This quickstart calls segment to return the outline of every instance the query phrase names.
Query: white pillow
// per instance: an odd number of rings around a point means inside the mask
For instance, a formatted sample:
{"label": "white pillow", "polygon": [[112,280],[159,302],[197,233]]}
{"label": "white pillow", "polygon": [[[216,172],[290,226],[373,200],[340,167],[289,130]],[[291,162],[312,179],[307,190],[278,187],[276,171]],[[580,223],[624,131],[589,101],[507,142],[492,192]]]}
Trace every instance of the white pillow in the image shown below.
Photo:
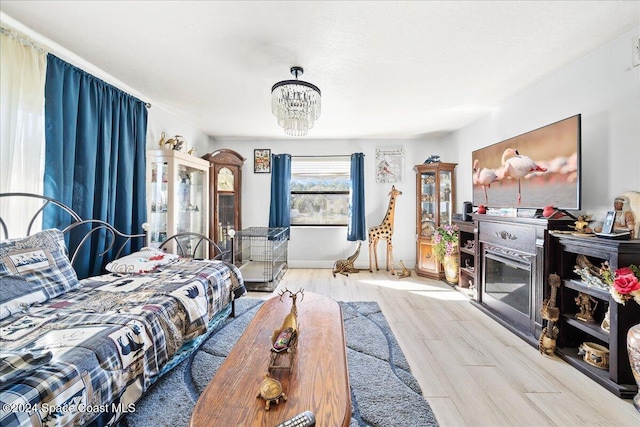
{"label": "white pillow", "polygon": [[140,251],[132,253],[116,260],[112,261],[105,267],[107,271],[114,273],[128,274],[131,273],[144,273],[153,271],[158,267],[174,261],[180,257],[174,254],[170,254],[158,249],[149,247],[143,247]]}

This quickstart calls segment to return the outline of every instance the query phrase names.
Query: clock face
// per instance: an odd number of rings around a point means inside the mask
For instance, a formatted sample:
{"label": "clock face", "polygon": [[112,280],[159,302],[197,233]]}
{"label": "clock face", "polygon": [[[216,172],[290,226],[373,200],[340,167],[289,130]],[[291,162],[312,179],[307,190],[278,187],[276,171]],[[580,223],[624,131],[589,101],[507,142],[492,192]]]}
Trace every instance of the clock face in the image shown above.
{"label": "clock face", "polygon": [[226,168],[221,168],[218,173],[217,186],[218,191],[234,191],[234,177],[233,173],[230,169]]}

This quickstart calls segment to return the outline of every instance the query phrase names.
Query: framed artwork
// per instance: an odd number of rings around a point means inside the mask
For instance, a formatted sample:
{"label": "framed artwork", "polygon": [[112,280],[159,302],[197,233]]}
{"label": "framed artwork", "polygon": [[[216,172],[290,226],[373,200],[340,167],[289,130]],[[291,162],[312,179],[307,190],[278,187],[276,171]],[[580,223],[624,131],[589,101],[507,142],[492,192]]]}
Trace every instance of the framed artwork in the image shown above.
{"label": "framed artwork", "polygon": [[254,149],[254,173],[271,173],[271,149]]}
{"label": "framed artwork", "polygon": [[607,234],[611,234],[613,230],[614,221],[615,217],[615,212],[613,211],[608,211],[605,218],[602,229],[602,233]]}
{"label": "framed artwork", "polygon": [[394,183],[401,182],[402,180],[404,157],[404,147],[386,147],[384,148],[376,148],[376,156],[375,160],[376,174],[376,183]]}

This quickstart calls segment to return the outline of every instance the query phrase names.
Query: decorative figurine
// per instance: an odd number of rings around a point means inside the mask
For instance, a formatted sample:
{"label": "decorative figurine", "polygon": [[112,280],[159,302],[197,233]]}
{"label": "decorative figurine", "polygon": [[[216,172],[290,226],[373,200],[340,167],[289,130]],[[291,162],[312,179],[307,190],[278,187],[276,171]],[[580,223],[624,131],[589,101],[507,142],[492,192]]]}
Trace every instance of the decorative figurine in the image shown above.
{"label": "decorative figurine", "polygon": [[583,356],[583,360],[591,365],[596,367],[600,369],[608,369],[609,365],[609,349],[601,345],[591,342],[583,342],[578,349],[578,355]]}
{"label": "decorative figurine", "polygon": [[424,164],[426,164],[437,163],[441,161],[439,155],[431,155],[431,156],[427,158],[424,162]]}
{"label": "decorative figurine", "polygon": [[411,275],[411,271],[408,269],[407,269],[402,260],[400,260],[399,265],[401,266],[402,270],[399,274],[398,272],[398,278],[403,278],[412,276]]}
{"label": "decorative figurine", "polygon": [[[579,320],[586,322],[593,323],[594,321],[593,315],[599,302],[587,294],[579,292],[577,297],[573,299],[580,308],[580,313],[576,313],[575,317]],[[595,305],[592,309],[591,302],[595,303]]]}
{"label": "decorative figurine", "polygon": [[261,384],[259,393],[256,398],[263,398],[265,401],[265,409],[267,412],[270,408],[271,403],[278,404],[280,399],[286,402],[287,397],[283,390],[283,387],[281,383],[275,379],[270,377],[268,373],[264,375],[264,379]]}
{"label": "decorative figurine", "polygon": [[575,221],[574,226],[569,226],[575,229],[577,233],[582,234],[592,234],[593,230],[589,226],[590,222],[592,222],[592,215],[579,215],[577,221]]}
{"label": "decorative figurine", "polygon": [[371,227],[368,231],[369,247],[369,271],[373,273],[373,263],[375,260],[375,267],[378,271],[377,246],[379,240],[386,240],[386,246],[387,250],[386,257],[386,270],[391,272],[394,276],[392,236],[394,228],[395,199],[403,193],[393,186],[389,194],[390,198],[388,208],[381,224],[376,226]]}
{"label": "decorative figurine", "polygon": [[[280,328],[274,331],[271,340],[272,346],[268,372],[274,369],[289,369],[290,373],[293,369],[293,363],[297,350],[298,337],[300,333],[297,318],[297,309],[296,302],[298,295],[301,295],[301,302],[304,297],[304,291],[301,289],[294,293],[285,288],[280,294],[280,301],[287,292],[292,300],[292,306],[290,312],[285,318]],[[279,354],[289,354],[288,364],[277,364]]]}
{"label": "decorative figurine", "polygon": [[561,278],[556,274],[549,274],[549,284],[551,289],[549,298],[544,300],[540,312],[542,318],[548,320],[547,324],[542,330],[539,340],[539,349],[540,353],[550,355],[554,354],[556,347],[556,341],[559,330],[556,324],[560,316],[560,311],[558,307],[556,307],[556,299],[557,291],[561,284]]}
{"label": "decorative figurine", "polygon": [[357,249],[356,249],[355,253],[346,259],[337,260],[334,264],[332,272],[334,278],[337,272],[338,273],[348,276],[348,273],[357,273],[361,270],[354,268],[354,261],[358,258],[360,251],[361,245],[361,241],[358,241]]}
{"label": "decorative figurine", "polygon": [[635,227],[635,220],[634,215],[630,208],[629,202],[629,198],[625,196],[619,196],[614,199],[615,218],[614,219],[614,230],[621,231],[629,231],[632,239],[636,237],[634,235]]}

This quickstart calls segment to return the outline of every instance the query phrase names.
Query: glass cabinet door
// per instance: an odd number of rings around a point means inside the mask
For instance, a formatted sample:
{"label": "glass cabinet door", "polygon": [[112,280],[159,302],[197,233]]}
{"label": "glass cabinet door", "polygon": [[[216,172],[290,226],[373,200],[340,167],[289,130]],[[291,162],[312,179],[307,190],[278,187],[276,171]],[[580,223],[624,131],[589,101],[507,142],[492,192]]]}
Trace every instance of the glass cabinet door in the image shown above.
{"label": "glass cabinet door", "polygon": [[[170,150],[153,150],[147,152],[147,169],[148,182],[147,191],[149,235],[149,246],[158,247],[173,235],[181,233],[197,233],[208,237],[208,161],[183,153]],[[197,237],[189,236],[171,242],[165,249],[174,253],[191,254],[198,241]],[[207,243],[201,243],[193,255],[197,258],[206,258],[208,253],[208,247]]]}
{"label": "glass cabinet door", "polygon": [[439,225],[451,224],[452,220],[452,211],[453,209],[451,197],[452,193],[452,171],[448,170],[441,170],[439,174],[439,194],[440,192],[439,201]]}
{"label": "glass cabinet door", "polygon": [[436,197],[436,174],[432,172],[421,173],[421,194],[420,198],[421,212],[421,237],[430,238],[432,237],[436,227],[437,208]]}
{"label": "glass cabinet door", "polygon": [[149,236],[151,245],[156,246],[165,241],[167,237],[168,213],[168,163],[163,161],[153,161],[150,163],[151,171],[151,181],[148,187],[148,202],[150,205],[150,213],[148,218],[149,228]]}

